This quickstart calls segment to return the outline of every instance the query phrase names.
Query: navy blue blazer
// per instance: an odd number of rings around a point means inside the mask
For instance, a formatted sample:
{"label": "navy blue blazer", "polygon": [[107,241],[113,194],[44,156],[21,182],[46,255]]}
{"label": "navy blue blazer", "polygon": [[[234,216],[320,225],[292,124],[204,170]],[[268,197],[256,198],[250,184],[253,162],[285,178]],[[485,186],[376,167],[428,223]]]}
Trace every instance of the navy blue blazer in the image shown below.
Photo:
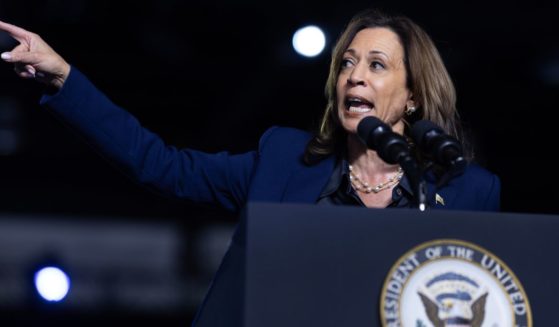
{"label": "navy blue blazer", "polygon": [[[43,96],[41,103],[82,136],[104,156],[114,163],[135,180],[163,194],[202,203],[217,204],[232,211],[240,211],[248,201],[315,203],[332,174],[335,164],[335,158],[331,157],[311,166],[303,164],[302,155],[311,135],[297,129],[272,127],[261,137],[258,150],[242,154],[230,154],[226,152],[210,154],[188,149],[179,149],[164,144],[158,136],[142,127],[134,117],[113,103],[90,82],[80,71],[73,67],[62,89],[56,94]],[[241,304],[238,295],[242,293],[242,252],[244,237],[236,234],[196,320],[200,326],[234,326],[241,318]],[[470,163],[464,174],[453,179],[443,188],[435,190],[433,182],[428,184],[432,208],[494,211],[499,209],[500,185],[498,177],[476,165]],[[434,191],[444,200],[444,204],[434,201]]]}

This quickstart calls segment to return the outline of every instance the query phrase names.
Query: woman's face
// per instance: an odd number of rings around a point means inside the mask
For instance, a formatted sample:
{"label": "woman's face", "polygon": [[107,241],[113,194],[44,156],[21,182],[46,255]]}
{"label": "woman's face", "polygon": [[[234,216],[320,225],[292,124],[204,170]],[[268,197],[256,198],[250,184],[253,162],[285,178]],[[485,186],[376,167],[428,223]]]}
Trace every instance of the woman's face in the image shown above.
{"label": "woman's face", "polygon": [[343,55],[342,66],[337,81],[336,89],[338,104],[338,115],[343,128],[349,133],[356,133],[357,126],[360,120],[367,116],[375,116],[391,126],[394,131],[403,134],[404,127],[403,120],[404,111],[406,107],[415,105],[411,99],[411,93],[406,86],[406,71],[404,61],[404,52],[398,36],[388,28],[367,28],[358,32]]}

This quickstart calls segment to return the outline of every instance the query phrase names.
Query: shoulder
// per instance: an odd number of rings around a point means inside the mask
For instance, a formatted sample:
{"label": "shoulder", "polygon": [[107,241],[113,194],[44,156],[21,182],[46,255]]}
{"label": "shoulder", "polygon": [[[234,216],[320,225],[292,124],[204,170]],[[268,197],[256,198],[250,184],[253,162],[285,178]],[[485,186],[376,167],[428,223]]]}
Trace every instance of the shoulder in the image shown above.
{"label": "shoulder", "polygon": [[293,128],[275,126],[268,129],[262,136],[259,143],[259,151],[263,152],[273,148],[275,152],[282,152],[286,151],[293,152],[299,152],[304,151],[305,147],[312,137],[312,134],[306,131]]}
{"label": "shoulder", "polygon": [[467,167],[464,173],[450,180],[448,184],[442,187],[439,191],[441,194],[446,193],[450,198],[454,198],[454,202],[457,209],[476,210],[485,210],[496,211],[500,209],[500,191],[501,187],[499,177],[486,169],[474,163],[470,163]]}
{"label": "shoulder", "polygon": [[261,138],[260,144],[264,143],[268,141],[281,142],[286,140],[298,142],[308,142],[313,135],[309,132],[294,128],[277,126],[273,126],[265,131]]}
{"label": "shoulder", "polygon": [[288,170],[297,169],[304,166],[303,156],[307,145],[313,134],[297,129],[282,127],[272,127],[263,134],[260,140],[258,150],[258,157],[259,167],[272,167],[277,170]]}
{"label": "shoulder", "polygon": [[467,167],[465,171],[459,179],[464,183],[466,183],[472,187],[478,189],[485,189],[488,187],[496,186],[492,184],[498,184],[500,188],[500,181],[497,175],[482,167],[474,163],[470,163]]}

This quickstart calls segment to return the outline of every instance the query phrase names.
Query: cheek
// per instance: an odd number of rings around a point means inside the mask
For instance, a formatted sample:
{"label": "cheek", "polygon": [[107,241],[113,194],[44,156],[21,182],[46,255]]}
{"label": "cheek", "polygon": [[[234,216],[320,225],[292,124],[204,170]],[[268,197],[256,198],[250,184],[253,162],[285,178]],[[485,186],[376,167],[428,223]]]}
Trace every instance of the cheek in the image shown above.
{"label": "cheek", "polygon": [[336,84],[336,96],[338,103],[340,99],[342,99],[344,92],[344,86],[342,82],[341,82],[339,78]]}
{"label": "cheek", "polygon": [[340,117],[343,107],[343,101],[345,92],[344,91],[344,86],[340,82],[338,79],[338,82],[336,86],[336,97],[334,105],[335,105],[335,109],[339,117]]}
{"label": "cheek", "polygon": [[393,83],[382,83],[380,82],[374,86],[378,92],[378,102],[379,106],[391,112],[399,111],[403,111],[410,94],[406,87],[399,85],[395,87]]}

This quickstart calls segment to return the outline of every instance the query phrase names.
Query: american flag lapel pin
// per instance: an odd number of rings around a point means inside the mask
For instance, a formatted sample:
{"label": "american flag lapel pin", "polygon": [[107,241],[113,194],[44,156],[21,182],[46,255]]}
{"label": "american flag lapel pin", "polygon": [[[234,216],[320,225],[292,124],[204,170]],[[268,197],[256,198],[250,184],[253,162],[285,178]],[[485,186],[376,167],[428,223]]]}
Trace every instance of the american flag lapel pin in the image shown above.
{"label": "american flag lapel pin", "polygon": [[445,205],[444,200],[437,192],[435,198],[437,204],[440,204],[444,206]]}

